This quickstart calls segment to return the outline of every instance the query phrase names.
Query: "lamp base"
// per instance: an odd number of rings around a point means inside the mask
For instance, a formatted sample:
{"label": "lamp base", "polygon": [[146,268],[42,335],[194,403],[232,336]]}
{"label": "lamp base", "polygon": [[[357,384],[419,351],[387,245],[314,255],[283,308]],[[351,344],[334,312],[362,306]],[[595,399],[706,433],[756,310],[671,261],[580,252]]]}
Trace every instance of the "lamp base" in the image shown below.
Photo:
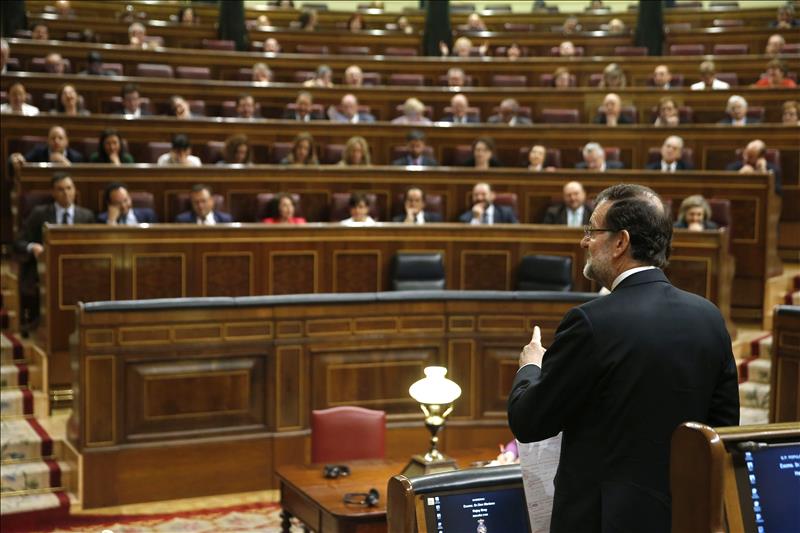
{"label": "lamp base", "polygon": [[426,461],[424,455],[417,454],[413,456],[401,474],[409,478],[418,477],[424,475],[455,470],[457,467],[455,460],[446,456],[439,460]]}

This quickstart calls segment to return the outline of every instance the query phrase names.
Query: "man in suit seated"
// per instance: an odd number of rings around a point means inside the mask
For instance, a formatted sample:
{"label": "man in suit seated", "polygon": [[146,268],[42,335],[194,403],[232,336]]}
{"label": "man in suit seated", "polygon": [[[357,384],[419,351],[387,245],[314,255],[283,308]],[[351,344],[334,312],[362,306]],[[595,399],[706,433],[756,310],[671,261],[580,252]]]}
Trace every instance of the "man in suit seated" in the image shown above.
{"label": "man in suit seated", "polygon": [[408,166],[412,165],[421,166],[437,166],[438,162],[433,158],[425,154],[426,144],[426,138],[424,132],[417,130],[411,130],[406,136],[408,152],[404,156],[393,161],[392,165],[397,165]]}
{"label": "man in suit seated", "polygon": [[52,202],[34,207],[24,222],[14,247],[20,259],[19,282],[21,315],[20,319],[22,332],[26,335],[28,331],[35,328],[38,323],[40,309],[37,263],[38,258],[45,252],[42,227],[46,223],[57,225],[88,224],[94,222],[94,214],[88,209],[75,205],[76,189],[71,177],[65,173],[55,173],[51,179]]}
{"label": "man in suit seated", "polygon": [[680,170],[692,170],[692,167],[682,160],[682,152],[684,144],[683,139],[678,136],[674,135],[666,138],[661,147],[661,161],[647,164],[645,169],[652,170],[660,170],[663,172],[674,172]]}
{"label": "man in suit seated", "polygon": [[621,124],[632,124],[631,120],[626,116],[622,114],[622,105],[621,98],[615,93],[608,93],[603,100],[603,113],[598,113],[594,120],[594,123],[599,124],[604,124],[612,127]]}
{"label": "man in suit seated", "polygon": [[251,119],[257,118],[256,113],[256,105],[253,96],[249,94],[243,93],[237,97],[237,104],[236,108],[237,118],[253,120]]}
{"label": "man in suit seated", "polygon": [[132,83],[128,83],[123,86],[122,91],[123,108],[121,112],[124,115],[134,118],[138,118],[142,116],[150,115],[150,112],[146,108],[142,108],[140,94],[137,86]]}
{"label": "man in suit seated", "polygon": [[450,122],[456,124],[478,123],[480,121],[476,116],[468,114],[469,103],[467,97],[459,92],[451,98],[450,105],[452,112],[444,115],[442,118],[442,122]]}
{"label": "man in suit seated", "polygon": [[338,109],[334,106],[330,106],[328,110],[328,116],[331,121],[345,123],[370,123],[375,122],[375,118],[372,114],[358,110],[358,101],[355,95],[351,94],[345,94],[342,98]]}
{"label": "man in suit seated", "polygon": [[739,95],[732,95],[728,100],[726,107],[726,112],[727,116],[717,123],[722,125],[743,126],[749,124],[760,123],[759,119],[747,117],[748,103],[745,98]]}
{"label": "man in suit seated", "polygon": [[214,205],[213,192],[210,186],[201,184],[193,185],[190,196],[192,210],[181,213],[175,219],[175,223],[187,223],[201,225],[213,225],[223,223],[232,223],[233,219],[231,215],[224,212],[214,210]]}
{"label": "man in suit seated", "polygon": [[747,144],[742,153],[742,158],[727,165],[726,170],[749,174],[754,173],[763,173],[770,172],[774,174],[775,189],[775,193],[780,195],[782,178],[780,169],[766,160],[766,154],[767,148],[765,142],[759,139],[755,139]]}
{"label": "man in suit seated", "polygon": [[474,225],[509,223],[514,224],[519,223],[511,207],[494,204],[495,194],[488,183],[481,182],[474,185],[472,193],[472,199],[473,205],[471,209],[463,213],[458,219],[462,222]]}
{"label": "man in suit seated", "polygon": [[402,222],[408,224],[420,224],[436,222],[442,222],[442,218],[440,214],[433,212],[425,211],[425,195],[422,189],[418,187],[412,186],[405,191],[404,198],[404,215],[398,215],[393,218],[392,222]]}
{"label": "man in suit seated", "polygon": [[14,153],[10,156],[10,160],[13,166],[18,169],[27,162],[48,162],[61,165],[69,166],[73,163],[81,163],[84,159],[83,155],[77,151],[69,147],[69,139],[65,130],[60,126],[53,126],[49,129],[47,144],[41,144],[36,146],[23,156],[21,153]]}
{"label": "man in suit seated", "polygon": [[586,202],[586,193],[581,183],[572,180],[563,186],[563,202],[548,208],[543,219],[543,224],[555,224],[566,225],[569,227],[582,227],[589,224],[589,220],[593,210],[592,205]]}
{"label": "man in suit seated", "polygon": [[157,223],[158,221],[154,211],[150,208],[134,208],[127,188],[123,183],[117,182],[112,182],[106,188],[104,192],[104,201],[107,211],[103,212],[98,215],[98,222],[110,225],[136,225],[146,223]]}
{"label": "man in suit seated", "polygon": [[606,161],[605,156],[605,152],[603,148],[599,143],[593,142],[588,142],[582,150],[582,154],[584,161],[576,164],[576,169],[583,169],[594,170],[602,172],[625,168],[621,161]]}
{"label": "man in suit seated", "polygon": [[487,122],[497,124],[503,123],[511,126],[522,125],[529,125],[532,123],[530,119],[519,114],[519,104],[514,98],[507,98],[502,101],[499,107],[499,113],[490,117]]}
{"label": "man in suit seated", "polygon": [[664,89],[669,89],[673,87],[671,87],[672,75],[667,65],[662,64],[655,67],[652,78],[654,87]]}
{"label": "man in suit seated", "polygon": [[447,72],[447,85],[450,87],[462,87],[466,85],[466,79],[464,70],[458,67],[451,67]]}
{"label": "man in suit seated", "polygon": [[313,96],[308,91],[301,91],[296,98],[295,102],[296,106],[294,110],[286,110],[284,114],[284,119],[294,120],[302,122],[308,122],[312,120],[321,120],[324,118],[318,113],[312,112],[313,100]]}

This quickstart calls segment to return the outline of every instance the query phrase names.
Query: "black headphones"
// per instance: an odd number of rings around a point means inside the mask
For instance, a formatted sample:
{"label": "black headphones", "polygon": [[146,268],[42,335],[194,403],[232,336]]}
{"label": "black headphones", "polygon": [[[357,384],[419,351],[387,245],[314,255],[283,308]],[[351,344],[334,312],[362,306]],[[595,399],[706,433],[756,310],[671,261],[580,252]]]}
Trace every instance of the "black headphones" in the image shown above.
{"label": "black headphones", "polygon": [[378,490],[374,488],[371,488],[368,493],[346,493],[343,500],[345,504],[359,505],[369,507],[375,507],[379,504],[380,498],[380,494]]}
{"label": "black headphones", "polygon": [[323,469],[323,474],[325,478],[331,479],[335,479],[341,477],[350,476],[350,468],[346,465],[325,465]]}

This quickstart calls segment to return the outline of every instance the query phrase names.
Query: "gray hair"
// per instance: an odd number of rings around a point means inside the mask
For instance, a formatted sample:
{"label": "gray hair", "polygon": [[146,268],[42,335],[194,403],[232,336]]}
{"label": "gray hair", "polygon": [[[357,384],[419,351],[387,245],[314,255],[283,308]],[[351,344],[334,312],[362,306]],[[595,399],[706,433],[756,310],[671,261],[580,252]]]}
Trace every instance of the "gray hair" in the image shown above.
{"label": "gray hair", "polygon": [[604,149],[599,143],[595,142],[589,142],[583,147],[582,152],[583,156],[585,157],[593,153],[599,153],[604,155]]}
{"label": "gray hair", "polygon": [[727,100],[726,110],[729,114],[733,107],[738,103],[744,106],[747,110],[748,104],[745,98],[739,95],[733,95]]}
{"label": "gray hair", "polygon": [[676,135],[671,135],[673,136],[668,136],[665,140],[663,144],[666,144],[668,141],[672,140],[676,141],[682,151],[683,147],[684,149],[684,141],[681,137]]}

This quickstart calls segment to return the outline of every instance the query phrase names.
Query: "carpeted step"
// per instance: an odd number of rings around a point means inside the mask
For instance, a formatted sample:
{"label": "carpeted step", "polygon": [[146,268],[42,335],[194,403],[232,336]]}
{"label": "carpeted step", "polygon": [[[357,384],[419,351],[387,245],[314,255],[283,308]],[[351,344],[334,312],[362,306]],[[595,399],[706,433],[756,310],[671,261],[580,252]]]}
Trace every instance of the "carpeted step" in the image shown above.
{"label": "carpeted step", "polygon": [[740,425],[745,426],[743,425],[765,424],[769,422],[768,409],[748,407],[742,406],[740,409]]}
{"label": "carpeted step", "polygon": [[53,455],[53,441],[45,429],[34,419],[21,419],[0,420],[0,446],[2,450],[1,461],[12,461],[35,460],[49,457]]}
{"label": "carpeted step", "polygon": [[16,363],[12,364],[5,364],[0,367],[0,388],[11,388],[28,387],[30,382],[30,369],[28,365],[24,363]]}
{"label": "carpeted step", "polygon": [[0,361],[4,364],[18,362],[24,360],[24,347],[20,341],[13,335],[7,332],[2,332],[0,335]]}
{"label": "carpeted step", "polygon": [[40,491],[44,489],[58,489],[63,487],[67,478],[72,471],[66,462],[47,459],[34,461],[15,463],[8,463],[0,466],[0,492],[4,493],[4,498],[8,492],[18,493],[36,491]]}
{"label": "carpeted step", "polygon": [[74,496],[61,490],[33,494],[5,495],[0,500],[0,513],[4,532],[51,530],[53,525],[67,520],[71,504],[76,500]]}
{"label": "carpeted step", "polygon": [[751,341],[751,356],[765,358],[770,358],[772,346],[772,334],[768,334]]}
{"label": "carpeted step", "polygon": [[770,384],[748,381],[739,385],[740,406],[751,407],[762,409],[769,409]]}
{"label": "carpeted step", "polygon": [[41,391],[33,391],[27,388],[18,388],[16,389],[4,389],[0,390],[0,417],[4,419],[11,417],[26,417],[36,415],[47,415],[47,396]]}
{"label": "carpeted step", "polygon": [[768,386],[771,382],[771,360],[764,358],[758,358],[750,361],[747,366],[748,372],[748,381],[767,384]]}

